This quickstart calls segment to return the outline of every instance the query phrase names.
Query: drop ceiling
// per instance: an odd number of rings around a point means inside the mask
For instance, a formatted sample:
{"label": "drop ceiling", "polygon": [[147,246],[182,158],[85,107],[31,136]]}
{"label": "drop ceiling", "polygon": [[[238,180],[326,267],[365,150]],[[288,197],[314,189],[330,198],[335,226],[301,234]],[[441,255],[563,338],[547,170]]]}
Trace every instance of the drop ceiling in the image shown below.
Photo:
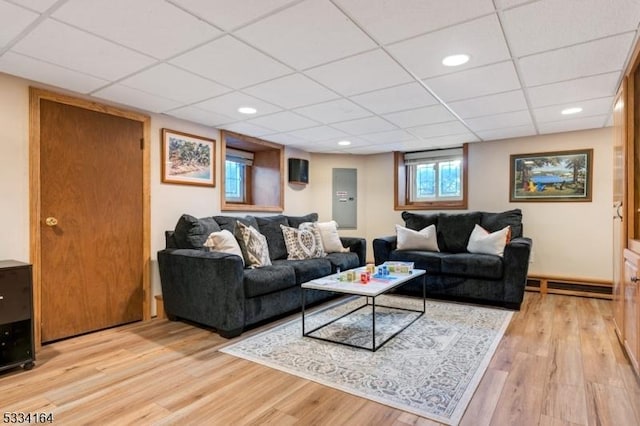
{"label": "drop ceiling", "polygon": [[[610,126],[613,98],[638,36],[640,0],[623,0],[145,0],[0,0],[0,71],[125,106],[251,135],[311,152],[337,152],[361,154],[446,147],[465,143]],[[444,56],[462,53],[471,56],[467,63],[456,68],[442,65]],[[258,110],[254,115],[243,115],[237,110],[246,105]],[[561,110],[571,107],[583,108],[577,115],[562,115]],[[338,146],[341,140],[351,140],[351,146]]]}

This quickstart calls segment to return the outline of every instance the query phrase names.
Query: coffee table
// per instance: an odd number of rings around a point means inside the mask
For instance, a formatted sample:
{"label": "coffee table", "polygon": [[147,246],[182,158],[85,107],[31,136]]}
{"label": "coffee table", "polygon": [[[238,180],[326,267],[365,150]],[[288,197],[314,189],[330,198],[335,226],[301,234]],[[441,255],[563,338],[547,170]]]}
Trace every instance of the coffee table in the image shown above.
{"label": "coffee table", "polygon": [[[425,313],[426,307],[426,270],[415,269],[409,273],[392,273],[386,277],[372,278],[368,283],[364,284],[359,281],[342,281],[338,279],[339,274],[334,274],[302,284],[302,336],[337,343],[353,347],[366,349],[375,352],[394,337],[408,327]],[[327,291],[357,296],[362,296],[366,299],[364,304],[332,320],[310,330],[306,331],[305,320],[306,316],[305,305],[305,294],[309,289]],[[372,343],[371,347],[356,345],[338,340],[334,340],[312,335],[311,334],[347,316],[368,306],[372,306]],[[413,279],[422,276],[423,296],[423,303],[422,310],[416,310],[376,304],[376,298]],[[382,307],[392,309],[420,313],[416,317],[386,339],[376,345],[376,307]],[[364,267],[354,269],[357,277],[365,271]]]}

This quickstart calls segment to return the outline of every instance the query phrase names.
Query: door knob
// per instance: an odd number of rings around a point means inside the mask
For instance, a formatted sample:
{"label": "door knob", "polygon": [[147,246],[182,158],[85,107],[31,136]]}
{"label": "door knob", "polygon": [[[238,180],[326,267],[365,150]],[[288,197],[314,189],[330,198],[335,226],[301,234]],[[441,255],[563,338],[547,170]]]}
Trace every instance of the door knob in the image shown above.
{"label": "door knob", "polygon": [[58,223],[57,219],[54,217],[47,217],[45,221],[45,224],[48,226],[52,227],[57,225]]}

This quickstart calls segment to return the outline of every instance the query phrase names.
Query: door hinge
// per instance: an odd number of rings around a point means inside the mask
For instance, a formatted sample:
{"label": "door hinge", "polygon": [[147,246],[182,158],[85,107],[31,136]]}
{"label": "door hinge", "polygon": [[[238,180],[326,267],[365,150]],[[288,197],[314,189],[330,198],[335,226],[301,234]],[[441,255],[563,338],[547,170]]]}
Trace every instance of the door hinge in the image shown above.
{"label": "door hinge", "polygon": [[144,150],[144,138],[141,138],[140,141],[140,149],[143,150]]}

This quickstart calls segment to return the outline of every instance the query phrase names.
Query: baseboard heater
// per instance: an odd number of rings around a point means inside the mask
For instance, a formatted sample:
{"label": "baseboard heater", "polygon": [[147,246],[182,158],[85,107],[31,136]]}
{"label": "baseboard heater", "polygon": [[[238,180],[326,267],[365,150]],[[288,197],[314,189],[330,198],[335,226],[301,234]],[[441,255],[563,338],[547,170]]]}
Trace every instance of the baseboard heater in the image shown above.
{"label": "baseboard heater", "polygon": [[557,294],[596,298],[612,300],[612,282],[606,280],[587,278],[577,278],[557,277],[537,275],[531,275],[527,277],[526,290],[538,292],[542,294]]}

